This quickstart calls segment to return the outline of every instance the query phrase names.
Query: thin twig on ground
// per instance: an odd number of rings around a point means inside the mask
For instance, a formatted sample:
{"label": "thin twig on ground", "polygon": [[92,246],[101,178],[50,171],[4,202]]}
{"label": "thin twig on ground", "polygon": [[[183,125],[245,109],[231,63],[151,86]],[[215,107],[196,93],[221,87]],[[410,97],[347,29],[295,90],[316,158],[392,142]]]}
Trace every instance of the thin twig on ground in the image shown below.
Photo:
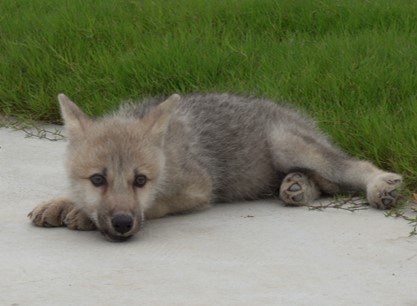
{"label": "thin twig on ground", "polygon": [[13,129],[19,131],[23,131],[28,138],[33,137],[41,139],[45,139],[51,141],[63,141],[66,137],[62,133],[62,128],[55,128],[51,130],[42,126],[41,124],[32,122],[21,122],[17,119],[11,118],[0,117],[0,127],[4,127]]}
{"label": "thin twig on ground", "polygon": [[353,212],[361,210],[365,210],[369,208],[369,204],[362,198],[354,196],[349,196],[351,197],[343,198],[337,197],[331,201],[326,203],[321,202],[311,203],[313,204],[304,205],[310,210],[322,210],[330,208],[337,209],[345,210],[348,211]]}

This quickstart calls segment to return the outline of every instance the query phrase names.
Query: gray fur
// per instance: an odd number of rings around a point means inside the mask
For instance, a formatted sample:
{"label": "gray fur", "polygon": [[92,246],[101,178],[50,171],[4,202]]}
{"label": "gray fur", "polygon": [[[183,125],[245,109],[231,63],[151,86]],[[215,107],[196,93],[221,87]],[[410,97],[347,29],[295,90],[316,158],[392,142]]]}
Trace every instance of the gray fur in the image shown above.
{"label": "gray fur", "polygon": [[[316,123],[299,112],[287,107],[265,99],[224,94],[191,94],[183,96],[171,119],[171,127],[167,130],[166,141],[166,149],[168,156],[171,147],[175,147],[183,139],[187,139],[188,148],[183,162],[192,159],[196,161],[208,171],[213,181],[213,202],[220,202],[264,198],[279,188],[281,179],[294,168],[300,169],[299,165],[288,167],[289,158],[275,162],[271,146],[271,129],[275,127],[305,141],[311,146],[315,146],[324,155],[336,163],[340,164],[349,159],[347,155],[334,146],[318,129]],[[157,99],[153,98],[137,104],[124,104],[115,116],[121,116],[141,118],[166,98]],[[311,152],[299,152],[297,147],[287,148],[284,143],[281,150],[290,156],[296,154],[303,156]],[[178,128],[172,128],[173,125],[183,125],[182,133],[178,135]],[[310,167],[303,167],[305,171]]]}

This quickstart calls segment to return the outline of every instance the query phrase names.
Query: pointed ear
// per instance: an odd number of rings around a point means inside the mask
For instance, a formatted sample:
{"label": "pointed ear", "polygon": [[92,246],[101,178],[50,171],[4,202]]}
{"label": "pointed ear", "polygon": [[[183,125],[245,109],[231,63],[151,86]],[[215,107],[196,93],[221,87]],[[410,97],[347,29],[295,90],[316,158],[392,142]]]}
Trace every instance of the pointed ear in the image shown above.
{"label": "pointed ear", "polygon": [[144,118],[142,122],[147,125],[150,125],[147,129],[146,135],[154,142],[160,144],[163,139],[171,117],[172,112],[175,107],[178,103],[181,98],[178,94],[173,94],[167,99],[156,107],[156,109],[154,110]]}
{"label": "pointed ear", "polygon": [[59,94],[58,98],[60,106],[62,119],[64,120],[65,126],[69,134],[69,138],[71,139],[83,133],[91,123],[92,121],[79,107],[66,96],[63,94]]}

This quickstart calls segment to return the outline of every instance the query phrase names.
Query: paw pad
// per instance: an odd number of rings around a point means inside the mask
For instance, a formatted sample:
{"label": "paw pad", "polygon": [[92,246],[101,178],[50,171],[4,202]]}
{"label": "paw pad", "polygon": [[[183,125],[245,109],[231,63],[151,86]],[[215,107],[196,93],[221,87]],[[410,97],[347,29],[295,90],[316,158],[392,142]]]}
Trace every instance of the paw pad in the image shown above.
{"label": "paw pad", "polygon": [[301,193],[300,194],[293,196],[292,199],[294,202],[300,202],[304,199],[304,195],[305,194]]}
{"label": "paw pad", "polygon": [[385,206],[389,206],[391,205],[393,201],[392,199],[384,198],[383,197],[382,202],[384,205]]}
{"label": "paw pad", "polygon": [[367,189],[367,197],[369,202],[371,206],[381,209],[388,209],[394,207],[397,202],[400,195],[399,189],[400,191],[402,181],[401,176],[393,173],[383,173],[375,178],[368,184]]}
{"label": "paw pad", "polygon": [[297,183],[295,183],[291,185],[288,189],[288,190],[292,192],[299,191],[302,189],[300,185]]}
{"label": "paw pad", "polygon": [[289,173],[285,178],[281,185],[280,190],[280,197],[283,202],[288,205],[304,205],[311,201],[317,198],[320,194],[320,192],[314,183],[305,175],[301,173]]}

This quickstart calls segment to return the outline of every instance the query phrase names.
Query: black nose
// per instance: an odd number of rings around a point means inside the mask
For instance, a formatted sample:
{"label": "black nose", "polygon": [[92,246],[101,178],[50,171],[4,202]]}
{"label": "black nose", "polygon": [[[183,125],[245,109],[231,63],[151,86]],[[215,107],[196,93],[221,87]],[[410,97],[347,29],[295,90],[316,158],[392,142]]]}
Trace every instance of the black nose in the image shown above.
{"label": "black nose", "polygon": [[113,215],[111,222],[113,227],[115,231],[121,234],[124,234],[128,232],[132,229],[133,225],[133,220],[131,216],[127,215],[115,215],[114,217]]}

